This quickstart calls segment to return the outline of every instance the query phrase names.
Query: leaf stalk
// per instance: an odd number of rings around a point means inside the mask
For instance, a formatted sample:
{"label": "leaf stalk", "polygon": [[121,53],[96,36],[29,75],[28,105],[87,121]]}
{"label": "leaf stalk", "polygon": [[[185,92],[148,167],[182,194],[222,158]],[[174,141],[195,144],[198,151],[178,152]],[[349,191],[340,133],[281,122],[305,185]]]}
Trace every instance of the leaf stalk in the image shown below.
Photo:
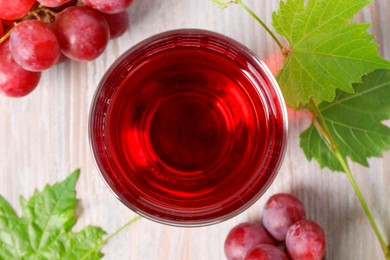
{"label": "leaf stalk", "polygon": [[349,181],[353,188],[366,215],[381,245],[383,251],[385,255],[385,259],[388,260],[390,259],[390,251],[386,243],[379,230],[373,217],[361,192],[355,180],[345,159],[341,154],[338,149],[334,152],[343,169],[347,176]]}
{"label": "leaf stalk", "polygon": [[330,132],[326,122],[321,112],[316,104],[311,100],[310,104],[314,112],[313,121],[314,119],[314,124],[317,129],[327,142],[343,169],[346,174],[349,181],[369,221],[380,243],[385,256],[385,260],[390,260],[390,249],[387,245],[382,235],[379,230],[372,214],[368,207],[363,195],[360,190],[353,176],[345,157],[341,153],[336,144]]}
{"label": "leaf stalk", "polygon": [[92,249],[85,254],[80,260],[85,260],[93,253],[97,251],[107,243],[108,241],[119,233],[133,223],[142,218],[141,216],[139,216],[132,218],[132,219],[119,228],[114,232],[108,236]]}

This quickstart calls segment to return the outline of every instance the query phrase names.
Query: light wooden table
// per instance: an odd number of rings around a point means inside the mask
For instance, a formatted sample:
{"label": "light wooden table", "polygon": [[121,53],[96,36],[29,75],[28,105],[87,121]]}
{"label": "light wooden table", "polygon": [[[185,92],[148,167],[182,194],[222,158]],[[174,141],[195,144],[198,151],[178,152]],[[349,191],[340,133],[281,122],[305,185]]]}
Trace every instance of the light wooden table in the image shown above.
{"label": "light wooden table", "polygon": [[[0,192],[18,209],[18,194],[29,197],[37,186],[40,190],[46,183],[64,179],[74,168],[81,167],[82,171],[77,187],[77,196],[81,199],[77,229],[89,224],[102,226],[107,232],[112,232],[135,215],[118,201],[106,187],[94,166],[88,143],[87,124],[90,103],[95,89],[102,75],[112,62],[124,51],[142,39],[165,30],[188,27],[208,29],[222,33],[240,41],[269,63],[274,62],[266,58],[279,51],[273,41],[255,21],[237,5],[222,11],[207,0],[169,0],[151,1],[135,0],[130,10],[130,29],[124,36],[110,43],[103,55],[94,62],[86,63],[67,62],[45,72],[38,88],[28,97],[17,99],[0,98]],[[383,259],[379,244],[344,174],[321,170],[316,162],[307,162],[299,146],[299,133],[308,126],[310,119],[306,114],[289,111],[289,144],[284,162],[278,176],[266,194],[252,207],[240,215],[223,223],[207,227],[186,229],[166,226],[142,219],[111,240],[104,248],[105,259],[130,259],[151,260],[162,259],[193,260],[224,259],[223,246],[225,236],[231,227],[243,221],[259,219],[265,202],[270,195],[279,192],[290,192],[298,196],[306,206],[308,217],[320,223],[326,232],[328,244],[327,259]],[[353,172],[387,240],[390,241],[390,153],[386,153],[383,159],[371,159],[369,168],[353,165]],[[376,42],[380,44],[381,55],[390,60],[390,2],[386,0],[377,0],[358,15],[357,20],[373,23],[371,30],[377,37]],[[245,1],[270,25],[272,11],[277,9],[279,1],[269,0]]]}

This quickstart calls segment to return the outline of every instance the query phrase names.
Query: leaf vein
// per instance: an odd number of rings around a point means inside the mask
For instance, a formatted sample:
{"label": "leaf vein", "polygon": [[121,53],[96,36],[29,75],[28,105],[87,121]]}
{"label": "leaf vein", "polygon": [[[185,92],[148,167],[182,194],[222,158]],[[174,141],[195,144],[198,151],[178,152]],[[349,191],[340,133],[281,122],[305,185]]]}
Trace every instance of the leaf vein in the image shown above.
{"label": "leaf vein", "polygon": [[[352,10],[356,8],[359,9],[365,6],[365,3],[362,7],[362,4],[359,3],[355,5],[352,5],[348,8],[341,12],[336,15],[332,16],[331,18],[327,20],[322,23],[318,24],[318,26],[312,29],[312,31],[302,37],[295,45],[299,45],[300,43],[304,41],[308,38],[314,33],[318,32],[322,27],[327,27],[327,25],[338,18],[342,17],[344,15],[349,12],[351,13],[351,9]],[[329,0],[328,2],[330,2]]]}
{"label": "leaf vein", "polygon": [[378,85],[374,87],[366,89],[360,92],[355,92],[355,94],[351,95],[345,95],[345,97],[343,98],[338,99],[331,103],[328,103],[326,106],[322,107],[321,106],[321,111],[324,111],[335,106],[339,105],[344,102],[358,98],[365,95],[370,92],[375,91],[381,88],[386,86],[390,86],[390,84],[389,82],[385,82],[383,83]]}

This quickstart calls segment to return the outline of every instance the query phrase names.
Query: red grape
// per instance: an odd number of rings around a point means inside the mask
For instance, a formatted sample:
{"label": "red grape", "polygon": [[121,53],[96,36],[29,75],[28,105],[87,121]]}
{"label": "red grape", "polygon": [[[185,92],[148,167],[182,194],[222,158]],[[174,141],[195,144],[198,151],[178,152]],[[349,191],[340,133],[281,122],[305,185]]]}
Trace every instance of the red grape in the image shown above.
{"label": "red grape", "polygon": [[82,0],[85,4],[104,13],[112,13],[110,14],[124,12],[129,7],[132,2],[132,0]]}
{"label": "red grape", "polygon": [[114,14],[107,14],[103,13],[103,15],[107,21],[109,26],[110,34],[110,38],[112,39],[120,36],[125,33],[128,28],[129,24],[129,20],[128,13],[126,12],[120,12],[122,13]]}
{"label": "red grape", "polygon": [[53,29],[59,41],[62,53],[69,58],[78,61],[89,61],[98,57],[105,49],[109,40],[109,28],[107,22],[101,13],[86,6],[74,6],[67,8],[57,15],[56,19],[53,25]]}
{"label": "red grape", "polygon": [[322,228],[316,223],[312,221],[308,220],[302,220],[297,222],[289,228],[286,237],[286,245],[288,252],[290,256],[293,260],[320,260],[324,257],[326,249],[326,245],[325,234]]}
{"label": "red grape", "polygon": [[35,3],[35,0],[0,0],[0,19],[12,20],[16,20],[21,18],[27,14]]}
{"label": "red grape", "polygon": [[276,240],[281,241],[285,240],[286,234],[288,229],[292,225],[297,221],[305,218],[305,211],[304,207],[300,201],[294,196],[290,194],[284,193],[280,193],[274,195],[270,197],[266,204],[264,208],[262,220],[263,225],[267,230]]}
{"label": "red grape", "polygon": [[45,6],[50,7],[58,7],[65,4],[71,0],[37,0],[39,3]]}
{"label": "red grape", "polygon": [[246,222],[238,225],[233,228],[229,233],[225,241],[224,248],[225,253],[226,257],[230,260],[241,260],[247,253],[250,249],[256,245],[261,244],[274,244],[275,242],[260,223],[252,223]]}
{"label": "red grape", "polygon": [[60,47],[56,36],[47,25],[37,20],[25,20],[16,26],[14,30],[11,32],[10,39],[10,43],[9,43],[12,56],[17,63],[26,70],[33,71],[42,71],[54,65],[58,60],[60,53]]}
{"label": "red grape", "polygon": [[27,71],[18,65],[12,58],[9,48],[9,40],[7,40],[0,44],[0,93],[10,97],[19,97],[24,96],[31,92],[37,86],[40,79],[41,73],[39,72],[33,72]]}
{"label": "red grape", "polygon": [[277,247],[273,245],[266,244],[262,244],[254,247],[250,249],[244,258],[244,260],[288,260],[287,256],[286,255],[282,250]]}

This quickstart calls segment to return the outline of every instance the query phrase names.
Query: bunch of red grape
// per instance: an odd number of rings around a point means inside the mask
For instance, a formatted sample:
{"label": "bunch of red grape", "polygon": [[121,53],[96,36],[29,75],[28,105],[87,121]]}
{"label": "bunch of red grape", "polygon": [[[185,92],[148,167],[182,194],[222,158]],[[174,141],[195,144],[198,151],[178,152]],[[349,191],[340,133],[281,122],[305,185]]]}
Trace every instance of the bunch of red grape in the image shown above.
{"label": "bunch of red grape", "polygon": [[272,196],[266,203],[263,214],[261,223],[252,223],[248,222],[242,223],[234,227],[229,233],[225,241],[224,249],[226,255],[229,260],[265,260],[269,259],[276,260],[285,260],[289,259],[296,260],[320,260],[324,258],[326,247],[325,235],[323,230],[318,224],[313,221],[305,219],[305,210],[302,203],[293,195],[284,193],[280,193]]}
{"label": "bunch of red grape", "polygon": [[40,72],[68,59],[79,61],[90,61],[98,57],[105,49],[110,39],[120,36],[127,30],[129,18],[126,11],[132,2],[131,0],[21,0],[0,0],[0,93],[10,97],[19,97],[27,95],[37,86],[41,76]]}

